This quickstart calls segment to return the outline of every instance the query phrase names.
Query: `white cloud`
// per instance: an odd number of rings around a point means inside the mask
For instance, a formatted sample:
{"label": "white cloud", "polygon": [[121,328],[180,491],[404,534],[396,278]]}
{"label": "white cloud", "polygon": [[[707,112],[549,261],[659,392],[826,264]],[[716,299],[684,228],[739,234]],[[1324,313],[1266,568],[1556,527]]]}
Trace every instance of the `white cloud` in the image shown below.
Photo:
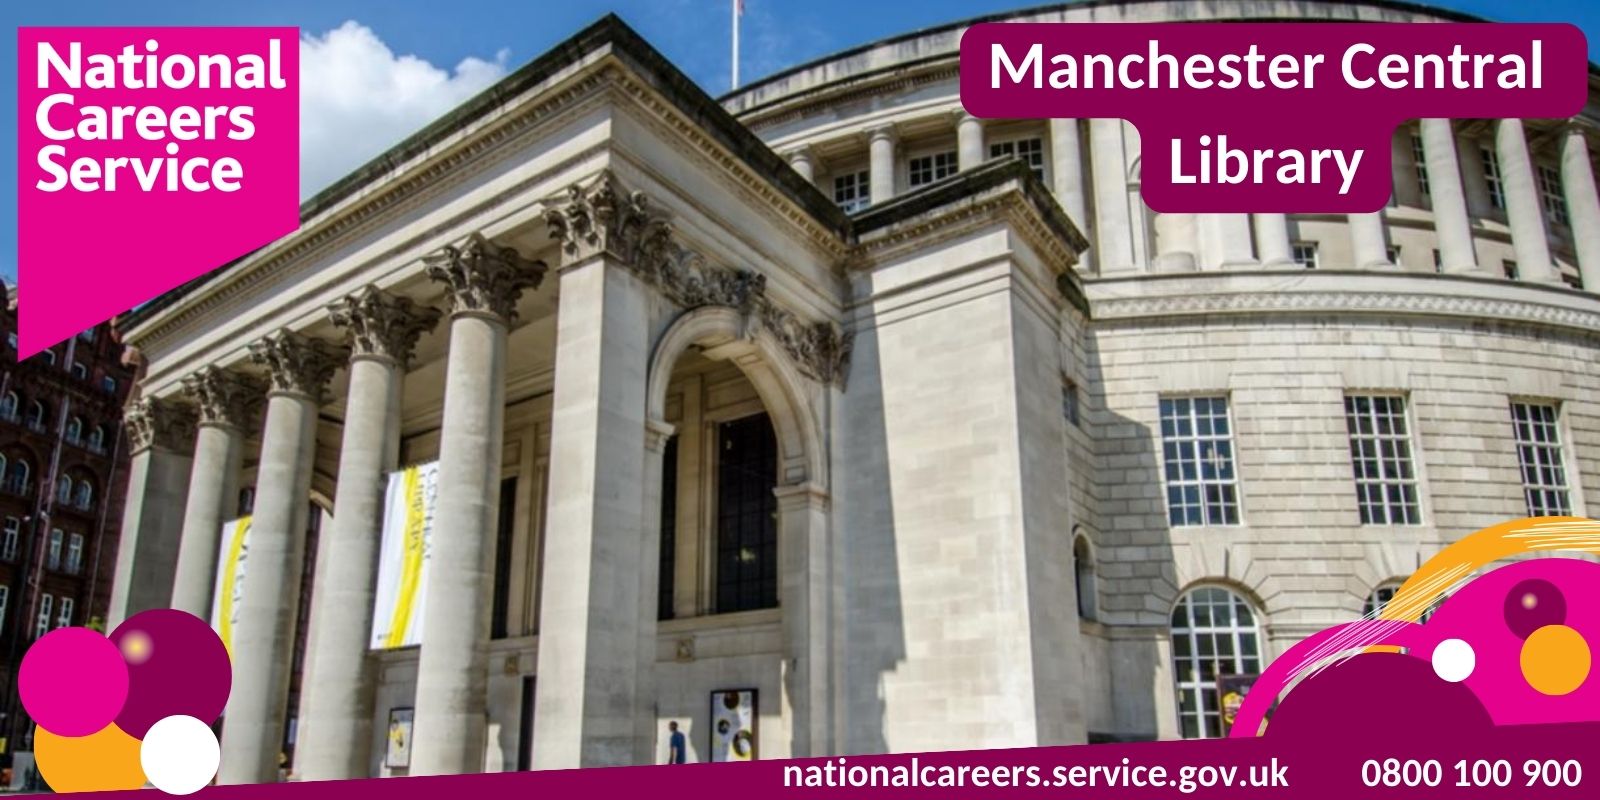
{"label": "white cloud", "polygon": [[491,61],[469,56],[449,71],[413,55],[397,55],[370,29],[352,20],[325,34],[302,36],[300,47],[301,135],[301,194],[307,198],[506,75],[509,50],[501,49]]}

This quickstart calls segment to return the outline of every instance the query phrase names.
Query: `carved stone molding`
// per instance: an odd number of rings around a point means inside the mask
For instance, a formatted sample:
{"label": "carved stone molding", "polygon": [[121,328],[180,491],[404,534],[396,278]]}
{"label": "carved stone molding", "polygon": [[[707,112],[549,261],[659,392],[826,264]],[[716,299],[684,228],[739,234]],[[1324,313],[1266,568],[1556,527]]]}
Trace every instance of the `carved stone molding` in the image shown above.
{"label": "carved stone molding", "polygon": [[685,311],[708,306],[730,307],[745,317],[750,337],[764,329],[773,335],[801,372],[820,382],[844,385],[852,339],[831,322],[809,322],[776,303],[767,295],[765,276],[749,270],[713,264],[698,252],[679,244],[666,217],[653,210],[644,192],[624,190],[610,172],[604,172],[587,186],[574,185],[559,200],[551,202],[545,214],[552,238],[561,243],[567,263],[575,263],[605,252]]}
{"label": "carved stone molding", "polygon": [[565,263],[574,264],[604,253],[631,265],[657,260],[666,255],[661,251],[671,237],[664,217],[654,213],[645,194],[639,191],[627,192],[608,169],[586,186],[575,184],[567,189],[564,196],[548,203],[544,215],[552,239],[560,244]]}
{"label": "carved stone molding", "polygon": [[154,397],[143,397],[129,403],[124,412],[124,427],[130,440],[130,453],[136,454],[155,447],[177,453],[187,452],[193,447],[194,429],[193,416],[184,408]]}
{"label": "carved stone molding", "polygon": [[509,323],[516,319],[515,307],[525,290],[538,288],[548,268],[544,262],[525,258],[514,248],[497,244],[475,232],[458,244],[448,246],[424,259],[428,277],[447,286],[453,316],[463,314],[485,316]]}
{"label": "carved stone molding", "polygon": [[264,395],[265,389],[257,379],[208,364],[182,380],[186,392],[194,399],[199,412],[199,424],[204,425],[221,425],[246,430],[251,427],[252,410],[256,405],[256,401]]}
{"label": "carved stone molding", "polygon": [[403,368],[408,365],[419,337],[435,328],[441,316],[437,309],[419,305],[405,297],[395,296],[369,285],[327,306],[331,321],[345,330],[354,357],[369,357],[387,360]]}
{"label": "carved stone molding", "polygon": [[286,329],[282,329],[251,345],[250,350],[252,360],[268,368],[272,393],[292,394],[306,397],[320,403],[327,385],[338,368],[348,360],[348,349]]}

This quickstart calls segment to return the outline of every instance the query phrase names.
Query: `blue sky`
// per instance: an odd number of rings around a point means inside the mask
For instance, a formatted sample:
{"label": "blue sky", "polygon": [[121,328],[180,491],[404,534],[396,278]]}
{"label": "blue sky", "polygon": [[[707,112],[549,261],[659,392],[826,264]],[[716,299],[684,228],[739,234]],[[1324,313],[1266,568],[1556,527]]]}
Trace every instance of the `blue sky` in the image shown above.
{"label": "blue sky", "polygon": [[[382,0],[275,0],[271,3],[218,0],[77,0],[51,3],[6,2],[0,12],[10,28],[25,25],[290,25],[302,28],[304,69],[317,63],[338,80],[320,82],[305,100],[303,193],[311,193],[508,71],[536,56],[608,11],[615,11],[714,96],[728,89],[730,0],[567,0],[563,2],[514,2]],[[831,52],[911,30],[1032,4],[1024,0],[923,0],[915,2],[863,2],[859,0],[746,0],[742,76],[747,81]],[[15,275],[16,38],[9,34],[0,38],[0,154],[0,273],[9,283]],[[1575,23],[1589,35],[1591,60],[1600,61],[1600,2],[1581,0],[1531,3],[1506,0],[1452,0],[1442,6],[1500,21],[1562,21]],[[117,254],[136,264],[138,254]]]}

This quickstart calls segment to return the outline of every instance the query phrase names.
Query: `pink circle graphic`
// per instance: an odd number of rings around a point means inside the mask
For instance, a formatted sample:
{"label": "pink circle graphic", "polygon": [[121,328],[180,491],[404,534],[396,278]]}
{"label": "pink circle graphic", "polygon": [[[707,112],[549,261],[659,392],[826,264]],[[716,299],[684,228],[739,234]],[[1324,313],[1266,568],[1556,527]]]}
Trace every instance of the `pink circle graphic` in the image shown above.
{"label": "pink circle graphic", "polygon": [[110,640],[126,662],[130,688],[127,701],[115,718],[118,728],[141,741],[150,727],[160,720],[172,716],[189,716],[209,725],[223,712],[231,687],[231,663],[225,647],[209,625],[194,615],[176,609],[157,609],[142,612],[126,620],[111,633]]}
{"label": "pink circle graphic", "polygon": [[126,664],[118,647],[99,632],[75,627],[58,629],[37,640],[23,658],[18,677],[18,690],[23,706],[35,723],[50,733],[63,737],[87,736],[105,728],[120,712],[128,696],[129,676]]}

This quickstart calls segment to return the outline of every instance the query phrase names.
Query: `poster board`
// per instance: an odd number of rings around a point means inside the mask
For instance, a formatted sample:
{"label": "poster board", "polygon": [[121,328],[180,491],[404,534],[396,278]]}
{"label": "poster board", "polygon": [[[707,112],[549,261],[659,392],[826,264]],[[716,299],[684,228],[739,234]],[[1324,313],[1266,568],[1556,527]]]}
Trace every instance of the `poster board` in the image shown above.
{"label": "poster board", "polygon": [[408,769],[410,765],[414,713],[414,709],[409,707],[398,707],[390,709],[386,741],[385,767],[392,769]]}
{"label": "poster board", "polygon": [[428,566],[433,524],[437,506],[438,466],[436,461],[408,467],[390,474],[387,486],[372,627],[369,648],[375,650],[387,650],[419,645],[422,641],[421,623],[427,604]]}
{"label": "poster board", "polygon": [[711,762],[752,761],[758,759],[758,692],[754,689],[715,690],[711,693],[710,758]]}

